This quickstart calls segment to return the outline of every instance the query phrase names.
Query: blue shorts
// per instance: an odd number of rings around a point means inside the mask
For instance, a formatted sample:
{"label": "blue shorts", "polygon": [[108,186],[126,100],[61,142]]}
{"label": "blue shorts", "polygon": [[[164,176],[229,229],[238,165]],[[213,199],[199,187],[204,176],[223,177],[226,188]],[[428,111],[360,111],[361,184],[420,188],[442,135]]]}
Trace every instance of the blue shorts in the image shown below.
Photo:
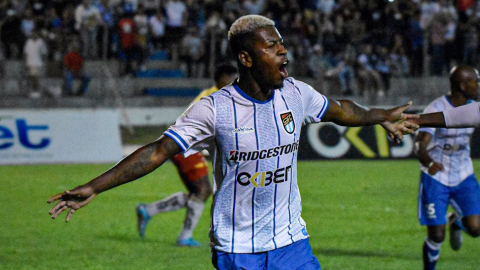
{"label": "blue shorts", "polygon": [[450,203],[454,209],[460,216],[480,215],[480,189],[479,184],[474,174],[471,175],[465,179],[462,183],[457,186],[451,187],[446,186],[437,181],[427,174],[422,172],[419,190],[418,211],[418,217],[421,225],[433,226],[446,224],[446,214]]}
{"label": "blue shorts", "polygon": [[277,249],[259,253],[229,253],[213,250],[212,253],[212,261],[215,269],[222,270],[234,270],[238,269],[259,270],[269,269],[302,270],[320,270],[321,268],[317,258],[313,255],[311,247],[307,238],[296,242],[290,245]]}

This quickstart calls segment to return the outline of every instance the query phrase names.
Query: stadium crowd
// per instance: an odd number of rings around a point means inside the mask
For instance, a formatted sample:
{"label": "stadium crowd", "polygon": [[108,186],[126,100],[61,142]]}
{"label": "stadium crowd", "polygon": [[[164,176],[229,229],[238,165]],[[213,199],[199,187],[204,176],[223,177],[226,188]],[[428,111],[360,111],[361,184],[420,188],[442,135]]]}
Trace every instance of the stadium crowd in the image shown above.
{"label": "stadium crowd", "polygon": [[274,20],[285,41],[291,63],[291,72],[298,76],[308,76],[323,80],[336,79],[345,95],[352,94],[352,81],[356,79],[357,93],[362,94],[366,87],[373,87],[379,96],[388,93],[390,78],[394,76],[410,76],[417,77],[425,75],[441,76],[447,74],[453,64],[466,64],[477,67],[478,53],[480,6],[476,0],[305,0],[301,1],[287,0],[22,0],[0,0],[0,35],[1,41],[0,58],[11,59],[22,59],[29,39],[37,32],[47,48],[44,53],[49,61],[60,63],[74,42],[80,44],[80,54],[86,59],[121,59],[126,63],[125,74],[133,74],[144,67],[143,62],[156,50],[165,50],[182,64],[189,77],[212,77],[207,67],[231,58],[226,37],[227,30],[235,19],[244,14],[261,14]]}

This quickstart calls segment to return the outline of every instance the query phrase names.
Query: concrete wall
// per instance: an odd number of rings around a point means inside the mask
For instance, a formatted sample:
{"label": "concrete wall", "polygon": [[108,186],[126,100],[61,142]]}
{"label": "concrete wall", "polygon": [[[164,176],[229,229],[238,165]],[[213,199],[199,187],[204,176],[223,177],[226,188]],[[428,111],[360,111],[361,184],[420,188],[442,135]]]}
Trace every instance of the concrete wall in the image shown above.
{"label": "concrete wall", "polygon": [[[0,78],[0,107],[6,108],[31,107],[46,108],[55,107],[117,107],[121,106],[132,107],[184,106],[190,103],[192,96],[183,97],[178,95],[158,97],[144,95],[143,91],[147,88],[183,89],[193,88],[202,89],[210,87],[214,82],[210,79],[177,79],[173,78],[161,79],[120,77],[121,63],[115,60],[111,61],[87,61],[85,70],[92,79],[88,90],[83,97],[73,97],[59,96],[63,83],[62,76],[52,77],[45,77],[40,80],[40,85],[47,95],[39,99],[28,99],[30,88],[25,76],[23,63],[18,61],[6,61],[4,76]],[[386,97],[377,98],[375,94],[370,92],[363,96],[353,96],[348,98],[365,105],[388,106],[401,104],[412,100],[415,106],[422,107],[437,97],[448,92],[449,86],[448,77],[427,77],[425,78],[392,78],[390,92]],[[337,84],[329,82],[320,82],[307,78],[296,78],[308,83],[320,92],[334,99],[343,99]],[[157,68],[167,68],[172,67],[172,62],[167,62],[156,61],[152,63]],[[51,92],[55,98],[47,96]]]}

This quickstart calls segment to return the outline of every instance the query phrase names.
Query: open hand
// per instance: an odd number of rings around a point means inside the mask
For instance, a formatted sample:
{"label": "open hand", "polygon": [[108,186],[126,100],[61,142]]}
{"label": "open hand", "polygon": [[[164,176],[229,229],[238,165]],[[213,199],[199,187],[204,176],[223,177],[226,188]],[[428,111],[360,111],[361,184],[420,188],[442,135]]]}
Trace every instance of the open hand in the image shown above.
{"label": "open hand", "polygon": [[79,186],[70,191],[68,190],[63,192],[49,198],[47,202],[51,203],[55,201],[59,201],[49,212],[53,220],[60,214],[64,211],[68,210],[68,212],[65,221],[68,222],[75,211],[89,203],[96,195],[93,189],[88,186]]}
{"label": "open hand", "polygon": [[398,144],[402,138],[403,140],[403,134],[412,134],[420,127],[413,121],[409,121],[407,120],[419,118],[419,115],[402,113],[411,106],[412,102],[411,101],[406,104],[402,106],[397,107],[390,109],[387,111],[389,115],[387,120],[381,124],[383,128],[387,130],[389,134],[390,138],[394,139]]}

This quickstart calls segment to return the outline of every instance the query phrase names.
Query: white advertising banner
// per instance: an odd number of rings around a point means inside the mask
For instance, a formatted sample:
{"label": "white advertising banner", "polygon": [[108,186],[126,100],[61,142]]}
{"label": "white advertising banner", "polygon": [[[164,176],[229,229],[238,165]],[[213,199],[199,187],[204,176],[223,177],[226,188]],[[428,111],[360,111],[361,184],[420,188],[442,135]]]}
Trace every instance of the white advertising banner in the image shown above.
{"label": "white advertising banner", "polygon": [[117,110],[103,109],[99,110],[87,109],[54,109],[50,110],[0,110],[0,165],[11,164],[36,164],[59,163],[98,163],[115,162],[122,158],[121,141],[119,127],[119,115]]}

